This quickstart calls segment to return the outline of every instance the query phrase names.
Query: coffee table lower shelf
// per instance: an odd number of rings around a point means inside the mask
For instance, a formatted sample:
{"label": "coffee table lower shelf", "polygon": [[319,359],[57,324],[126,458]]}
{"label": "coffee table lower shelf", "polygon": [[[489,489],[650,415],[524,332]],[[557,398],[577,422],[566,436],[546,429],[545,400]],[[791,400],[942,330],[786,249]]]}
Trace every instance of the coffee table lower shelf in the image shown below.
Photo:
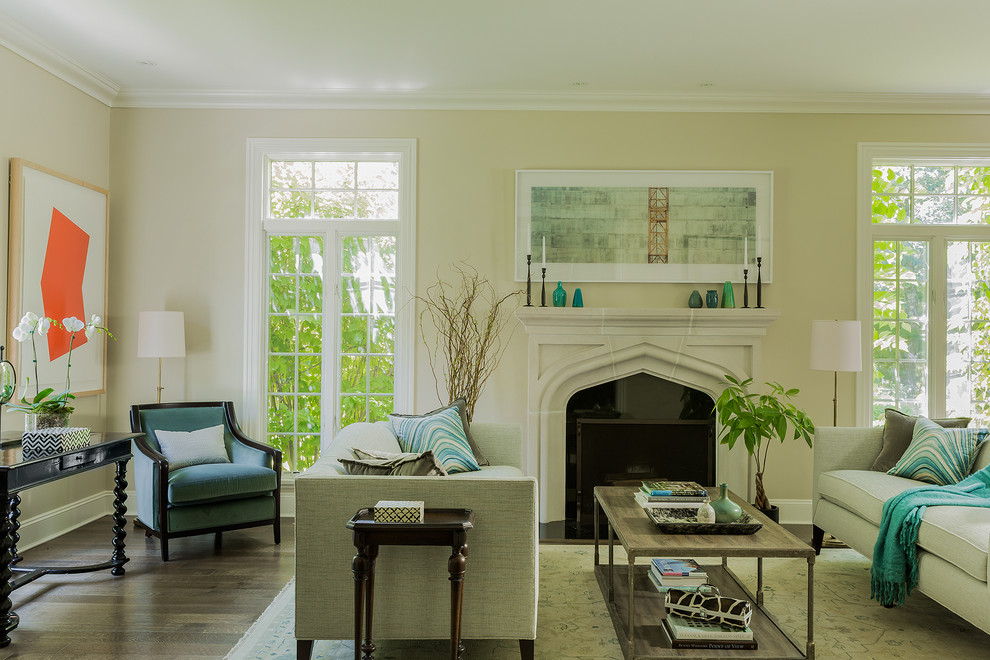
{"label": "coffee table lower shelf", "polygon": [[[760,648],[752,650],[718,650],[672,649],[660,624],[664,614],[663,597],[653,586],[647,575],[648,566],[636,566],[634,578],[635,618],[635,648],[630,648],[627,630],[628,618],[628,585],[626,565],[614,565],[613,585],[614,599],[609,600],[609,565],[595,565],[595,574],[610,614],[616,634],[626,660],[643,660],[655,658],[687,658],[694,660],[733,658],[749,658],[755,660],[805,660],[807,656],[780,628],[773,618],[763,608],[755,605],[751,625]],[[753,600],[730,572],[718,565],[707,565],[706,569],[712,583],[717,585],[722,596]]]}

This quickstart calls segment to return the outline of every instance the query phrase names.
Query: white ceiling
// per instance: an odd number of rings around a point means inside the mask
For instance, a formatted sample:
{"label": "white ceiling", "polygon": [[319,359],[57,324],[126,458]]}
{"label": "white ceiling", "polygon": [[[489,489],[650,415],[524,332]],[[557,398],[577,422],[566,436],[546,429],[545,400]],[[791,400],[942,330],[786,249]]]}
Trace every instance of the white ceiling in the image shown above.
{"label": "white ceiling", "polygon": [[785,110],[990,112],[990,3],[986,0],[557,0],[349,0],[0,0],[0,43],[114,106],[434,107]]}

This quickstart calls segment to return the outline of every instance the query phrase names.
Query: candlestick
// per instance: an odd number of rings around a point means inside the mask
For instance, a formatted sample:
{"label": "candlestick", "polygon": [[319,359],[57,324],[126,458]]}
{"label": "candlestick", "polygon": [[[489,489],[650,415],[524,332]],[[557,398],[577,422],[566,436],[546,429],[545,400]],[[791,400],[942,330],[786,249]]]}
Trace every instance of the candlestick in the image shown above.
{"label": "candlestick", "polygon": [[544,269],[546,268],[545,247],[545,236],[543,236],[542,239],[542,259],[541,264]]}
{"label": "candlestick", "polygon": [[744,268],[743,270],[744,274],[744,285],[743,308],[749,308],[748,301],[748,269]]}
{"label": "candlestick", "polygon": [[762,257],[758,256],[756,258],[758,270],[758,277],[756,287],[756,308],[763,308],[762,301],[762,284],[761,271]]}
{"label": "candlestick", "polygon": [[526,306],[533,306],[531,302],[531,254],[527,254],[527,273],[526,296]]}
{"label": "candlestick", "polygon": [[542,277],[543,283],[542,281],[541,302],[541,307],[546,307],[546,287],[545,283],[546,277],[546,267],[542,267]]}

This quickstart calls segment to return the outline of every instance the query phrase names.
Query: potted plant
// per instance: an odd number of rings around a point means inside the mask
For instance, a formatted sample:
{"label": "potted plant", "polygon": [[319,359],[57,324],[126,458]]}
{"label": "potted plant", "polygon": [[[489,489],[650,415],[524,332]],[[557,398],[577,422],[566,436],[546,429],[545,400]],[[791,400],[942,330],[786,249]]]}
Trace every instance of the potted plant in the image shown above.
{"label": "potted plant", "polygon": [[776,512],[766,495],[763,479],[772,438],[782,443],[788,438],[788,426],[794,430],[791,439],[803,438],[810,448],[815,428],[809,416],[790,401],[799,393],[799,389],[787,389],[775,382],[766,382],[770,392],[760,394],[748,392],[753,379],[740,381],[729,375],[725,375],[727,385],[715,403],[715,411],[720,425],[719,440],[731,449],[741,437],[756,466],[755,484],[756,490],[755,506],[767,513],[773,519]]}
{"label": "potted plant", "polygon": [[[30,340],[32,346],[35,383],[35,395],[30,399],[26,398],[31,376],[26,377],[24,391],[18,403],[7,403],[8,408],[26,413],[24,430],[32,431],[38,428],[63,427],[68,426],[68,418],[75,408],[69,404],[75,398],[70,389],[71,358],[76,332],[84,331],[87,338],[101,332],[114,339],[114,335],[105,327],[100,325],[102,319],[97,315],[92,315],[90,323],[85,324],[76,317],[66,317],[61,322],[48,317],[39,317],[31,312],[27,312],[12,333],[14,339],[22,343]],[[45,335],[53,325],[59,327],[70,333],[69,347],[67,357],[65,391],[54,395],[54,388],[39,389],[37,350],[35,339],[35,335]]]}

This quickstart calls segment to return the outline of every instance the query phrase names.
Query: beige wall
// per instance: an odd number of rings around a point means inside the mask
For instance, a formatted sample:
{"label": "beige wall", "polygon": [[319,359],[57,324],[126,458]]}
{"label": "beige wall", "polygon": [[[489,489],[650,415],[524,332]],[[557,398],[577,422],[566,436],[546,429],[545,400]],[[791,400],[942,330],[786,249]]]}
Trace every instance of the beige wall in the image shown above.
{"label": "beige wall", "polygon": [[[103,188],[110,185],[109,149],[111,112],[109,108],[9,51],[0,47],[0,87],[3,91],[3,100],[0,104],[0,162],[6,172],[10,158],[21,158]],[[112,468],[104,468],[82,476],[29,490],[22,493],[22,547],[26,547],[51,534],[61,532],[66,522],[95,511],[104,512],[107,504],[103,496],[112,483]],[[106,395],[78,398],[72,423],[100,430],[104,428]],[[8,185],[2,185],[0,191],[3,225],[0,235],[0,294],[6,302],[6,280]],[[23,415],[4,411],[0,420],[5,430],[23,429]],[[24,373],[18,373],[19,385],[23,384]],[[6,316],[4,312],[0,323],[5,324]],[[70,512],[67,507],[78,506]]]}
{"label": "beige wall", "polygon": [[[512,281],[513,179],[515,169],[729,169],[774,171],[775,282],[765,288],[766,306],[781,308],[784,316],[770,328],[765,347],[764,376],[802,390],[800,402],[818,422],[830,424],[832,376],[807,368],[811,319],[855,317],[855,232],[856,148],[858,142],[990,142],[990,118],[962,116],[593,113],[589,112],[158,110],[114,109],[111,120],[112,241],[111,246],[111,318],[121,338],[111,349],[110,426],[125,427],[127,405],[154,397],[155,365],[135,358],[137,313],[146,309],[177,309],[186,312],[189,357],[166,362],[166,399],[230,398],[240,402],[242,382],[246,138],[253,137],[412,137],[418,140],[417,291],[433,282],[435,269],[466,258],[504,291],[519,285]],[[523,422],[526,344],[522,330],[517,330],[502,366],[479,403],[476,419]],[[586,307],[683,307],[691,290],[714,285],[564,283],[569,292],[581,285]],[[771,498],[810,499],[811,451],[795,444],[776,448],[770,458],[767,486]],[[437,402],[422,347],[417,356],[416,411],[428,410]],[[854,377],[840,375],[840,424],[853,424]]]}

